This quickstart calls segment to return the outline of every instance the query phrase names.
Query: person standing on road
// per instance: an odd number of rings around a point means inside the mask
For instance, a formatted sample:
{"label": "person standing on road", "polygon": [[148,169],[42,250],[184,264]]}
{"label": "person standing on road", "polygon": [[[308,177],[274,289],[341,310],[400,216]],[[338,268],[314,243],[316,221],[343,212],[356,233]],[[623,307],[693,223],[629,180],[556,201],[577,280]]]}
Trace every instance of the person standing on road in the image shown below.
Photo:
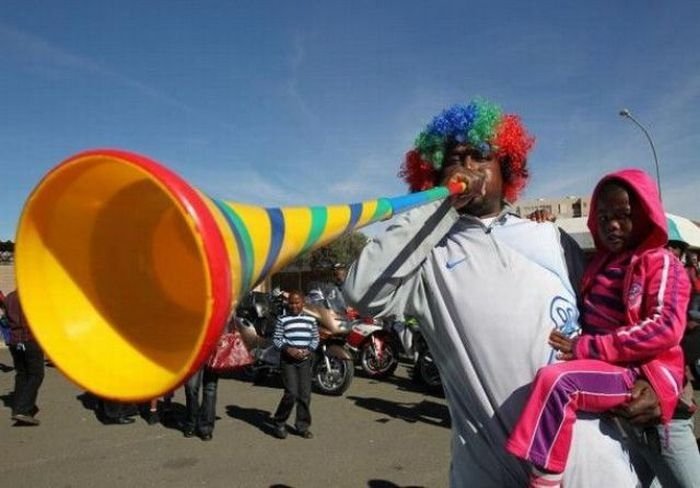
{"label": "person standing on road", "polygon": [[[206,363],[186,381],[185,386],[186,407],[187,413],[183,428],[183,435],[188,438],[198,435],[202,441],[212,441],[216,417],[216,406],[219,375],[208,367]],[[225,329],[230,331],[234,325],[234,315],[230,316]],[[200,403],[200,389],[202,393]]]}
{"label": "person standing on road", "polygon": [[32,334],[25,315],[22,309],[19,296],[16,290],[9,293],[5,299],[5,304],[7,319],[9,323],[10,332],[9,349],[13,360],[15,371],[15,384],[11,418],[19,425],[27,425],[36,426],[41,422],[35,417],[39,410],[36,404],[39,389],[43,381],[45,368],[43,351]]}
{"label": "person standing on road", "polygon": [[7,346],[10,342],[10,332],[9,323],[7,319],[6,313],[5,302],[5,296],[0,289],[0,335]]}
{"label": "person standing on road", "polygon": [[[197,435],[204,441],[208,441],[212,440],[214,427],[216,416],[216,401],[218,385],[218,375],[204,365],[188,379],[185,385],[186,408],[187,414],[183,431],[183,435],[188,438]],[[200,403],[200,389],[202,393]]]}
{"label": "person standing on road", "polygon": [[278,317],[275,328],[273,341],[275,348],[280,351],[280,357],[284,387],[284,394],[280,401],[273,418],[275,425],[274,436],[281,439],[287,438],[287,431],[286,422],[290,415],[292,410],[296,404],[295,432],[302,437],[308,439],[314,437],[309,429],[311,422],[310,404],[311,398],[312,362],[312,354],[319,345],[319,333],[317,319],[303,312],[304,302],[304,295],[297,289],[288,294],[288,314]]}
{"label": "person standing on road", "polygon": [[[546,343],[552,327],[570,333],[578,329],[577,292],[583,267],[583,254],[573,240],[551,223],[538,223],[516,217],[507,206],[516,200],[529,179],[527,156],[534,142],[516,115],[503,114],[499,107],[481,99],[465,105],[456,105],[437,115],[416,140],[415,148],[407,153],[401,174],[414,192],[450,182],[462,182],[465,192],[446,201],[427,204],[404,214],[391,223],[384,234],[369,242],[349,271],[344,290],[347,301],[361,311],[379,317],[395,315],[417,317],[440,372],[452,420],[452,458],[449,483],[453,487],[473,486],[498,488],[526,486],[530,475],[524,464],[507,453],[504,445],[523,407],[527,390],[539,367],[555,360],[555,351]],[[595,417],[576,421],[570,466],[564,474],[564,484],[570,488],[598,486],[636,487],[638,481],[612,423]],[[632,389],[635,400],[625,411],[638,423],[659,416],[658,401],[648,383],[639,380]]]}

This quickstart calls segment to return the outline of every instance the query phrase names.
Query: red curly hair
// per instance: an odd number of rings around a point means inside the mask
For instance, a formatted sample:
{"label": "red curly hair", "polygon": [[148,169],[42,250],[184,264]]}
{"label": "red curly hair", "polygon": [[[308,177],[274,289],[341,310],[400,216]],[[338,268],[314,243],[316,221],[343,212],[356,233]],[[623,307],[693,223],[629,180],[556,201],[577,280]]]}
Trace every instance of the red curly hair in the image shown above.
{"label": "red curly hair", "polygon": [[[448,109],[434,119],[417,139],[416,147],[407,152],[398,175],[407,182],[412,192],[427,190],[437,185],[445,150],[450,142],[459,141],[479,147],[486,146],[500,162],[503,179],[504,199],[510,202],[516,201],[528,180],[527,156],[534,144],[534,138],[528,133],[517,115],[500,113],[500,109],[486,102],[477,101],[467,106],[455,106]],[[481,129],[475,132],[474,127]]]}

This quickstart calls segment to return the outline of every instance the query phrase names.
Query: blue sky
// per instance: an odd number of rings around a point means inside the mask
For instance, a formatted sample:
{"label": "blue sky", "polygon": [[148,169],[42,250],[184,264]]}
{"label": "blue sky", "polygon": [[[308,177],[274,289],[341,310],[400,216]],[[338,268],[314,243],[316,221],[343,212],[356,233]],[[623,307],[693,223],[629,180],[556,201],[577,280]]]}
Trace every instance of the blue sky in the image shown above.
{"label": "blue sky", "polygon": [[538,140],[530,159],[532,178],[525,198],[589,195],[595,181],[605,172],[632,165],[655,171],[650,148],[640,129],[617,115],[626,106],[651,132],[659,157],[666,210],[698,219],[700,88],[700,2],[648,1],[624,2],[599,1],[477,2],[453,1],[200,1],[4,0],[0,4],[0,102],[4,123],[0,135],[0,240],[13,239],[23,201],[42,175],[58,162],[81,150],[98,147],[115,147],[142,153],[168,166],[212,196],[266,206],[347,203],[403,193],[405,188],[395,176],[403,156],[422,127],[442,108],[478,95],[499,102],[507,112],[518,112]]}

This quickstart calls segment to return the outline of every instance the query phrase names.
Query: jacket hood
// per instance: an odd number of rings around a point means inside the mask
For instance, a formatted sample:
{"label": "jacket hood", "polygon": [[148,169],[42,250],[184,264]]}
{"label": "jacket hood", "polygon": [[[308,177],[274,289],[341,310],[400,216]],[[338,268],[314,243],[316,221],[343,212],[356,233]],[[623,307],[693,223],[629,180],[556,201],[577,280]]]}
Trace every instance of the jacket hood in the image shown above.
{"label": "jacket hood", "polygon": [[643,242],[638,245],[636,250],[641,251],[665,246],[668,239],[667,220],[660,200],[656,183],[646,172],[638,169],[625,169],[604,176],[595,187],[591,200],[591,205],[587,225],[592,236],[597,250],[602,250],[602,245],[599,241],[597,233],[597,221],[599,192],[607,182],[614,181],[622,182],[627,187],[634,192],[637,201],[642,205],[644,210],[643,214],[651,225],[652,230]]}

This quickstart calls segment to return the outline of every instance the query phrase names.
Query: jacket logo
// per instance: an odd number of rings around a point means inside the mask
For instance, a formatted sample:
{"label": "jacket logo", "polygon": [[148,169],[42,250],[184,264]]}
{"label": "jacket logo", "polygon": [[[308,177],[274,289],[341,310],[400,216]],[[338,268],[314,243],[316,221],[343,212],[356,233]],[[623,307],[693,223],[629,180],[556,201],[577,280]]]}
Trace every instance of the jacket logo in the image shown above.
{"label": "jacket logo", "polygon": [[574,337],[580,333],[580,327],[578,323],[578,314],[575,305],[568,300],[560,296],[556,296],[552,301],[550,305],[550,317],[554,327],[560,332],[568,337]]}
{"label": "jacket logo", "polygon": [[634,282],[630,287],[628,294],[628,302],[631,304],[638,302],[641,296],[642,292],[642,286],[639,282]]}
{"label": "jacket logo", "polygon": [[451,270],[461,263],[465,261],[466,261],[466,257],[463,257],[463,258],[453,261],[447,261],[446,265],[446,269]]}
{"label": "jacket logo", "polygon": [[[578,322],[578,312],[575,304],[565,298],[556,295],[550,304],[550,318],[555,329],[570,338],[578,336],[581,332],[581,328]],[[556,360],[556,351],[550,347],[550,352],[546,363],[550,364]]]}

